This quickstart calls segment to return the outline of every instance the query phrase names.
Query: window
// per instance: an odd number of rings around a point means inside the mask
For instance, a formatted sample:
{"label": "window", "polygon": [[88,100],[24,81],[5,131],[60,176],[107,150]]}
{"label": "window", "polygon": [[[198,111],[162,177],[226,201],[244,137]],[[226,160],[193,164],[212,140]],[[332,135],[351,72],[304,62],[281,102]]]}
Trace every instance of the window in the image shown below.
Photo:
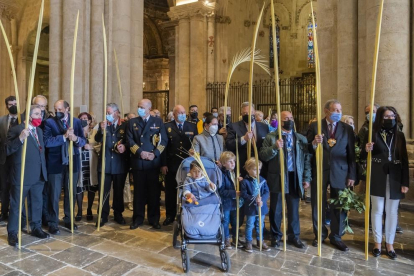
{"label": "window", "polygon": [[[280,28],[279,23],[280,21],[276,14],[275,16],[276,28],[276,36],[277,48],[277,52],[279,71],[280,69]],[[270,51],[269,58],[270,58],[269,62],[270,68],[274,68],[274,59],[273,44],[274,38],[273,40],[273,35],[272,24],[270,24],[269,28],[270,32],[269,39],[270,37]],[[271,18],[270,21],[271,22]]]}
{"label": "window", "polygon": [[[314,68],[315,66],[314,46],[313,23],[312,25],[312,15],[310,14],[309,16],[307,29],[308,31],[307,38],[307,52],[308,68]],[[314,12],[315,20],[315,30],[317,27],[316,19],[316,15]]]}

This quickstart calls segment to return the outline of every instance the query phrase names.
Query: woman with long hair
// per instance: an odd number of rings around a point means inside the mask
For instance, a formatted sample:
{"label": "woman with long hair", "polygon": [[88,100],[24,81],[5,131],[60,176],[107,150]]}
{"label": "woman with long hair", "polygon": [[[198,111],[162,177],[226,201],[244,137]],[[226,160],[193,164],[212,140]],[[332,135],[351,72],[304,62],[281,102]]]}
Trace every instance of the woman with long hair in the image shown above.
{"label": "woman with long hair", "polygon": [[212,115],[208,115],[205,119],[203,126],[203,132],[195,137],[193,142],[195,151],[196,151],[202,156],[209,158],[215,162],[219,162],[220,155],[224,150],[224,143],[222,135],[218,135],[218,119]]}
{"label": "woman with long hair", "polygon": [[364,138],[365,150],[360,153],[365,159],[368,151],[372,151],[372,162],[371,189],[370,193],[372,205],[371,216],[374,239],[375,244],[372,252],[375,257],[379,257],[381,253],[382,235],[382,224],[385,205],[385,241],[386,253],[391,260],[397,258],[393,245],[396,231],[398,216],[398,208],[400,200],[403,199],[409,188],[409,170],[408,157],[404,133],[399,130],[398,121],[398,115],[395,107],[383,106],[378,109],[376,114],[376,119],[373,125],[372,143],[367,143],[368,137]]}

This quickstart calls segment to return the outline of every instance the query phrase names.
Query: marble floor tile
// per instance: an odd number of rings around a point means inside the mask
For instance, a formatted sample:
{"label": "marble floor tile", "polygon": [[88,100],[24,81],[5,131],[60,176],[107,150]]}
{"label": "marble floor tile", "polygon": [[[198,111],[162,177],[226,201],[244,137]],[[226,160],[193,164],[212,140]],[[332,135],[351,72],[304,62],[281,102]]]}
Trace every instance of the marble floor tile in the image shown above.
{"label": "marble floor tile", "polygon": [[83,276],[92,276],[93,274],[84,270],[74,267],[68,266],[66,266],[53,272],[47,275],[50,276],[66,276],[70,275]]}
{"label": "marble floor tile", "polygon": [[74,246],[73,244],[63,241],[52,238],[51,239],[43,240],[39,242],[28,245],[26,248],[41,254],[48,256],[52,255],[67,249]]}
{"label": "marble floor tile", "polygon": [[42,276],[59,269],[60,268],[66,265],[62,262],[58,261],[49,257],[37,254],[16,262],[10,265],[13,267],[26,273],[30,275],[37,276]]}
{"label": "marble floor tile", "polygon": [[74,266],[77,267],[83,267],[95,261],[104,257],[104,255],[98,252],[76,246],[74,246],[56,254],[52,255],[53,258]]}
{"label": "marble floor tile", "polygon": [[112,257],[108,256],[105,257],[94,262],[83,268],[83,269],[91,272],[98,275],[119,276],[126,274],[137,266],[136,264]]}

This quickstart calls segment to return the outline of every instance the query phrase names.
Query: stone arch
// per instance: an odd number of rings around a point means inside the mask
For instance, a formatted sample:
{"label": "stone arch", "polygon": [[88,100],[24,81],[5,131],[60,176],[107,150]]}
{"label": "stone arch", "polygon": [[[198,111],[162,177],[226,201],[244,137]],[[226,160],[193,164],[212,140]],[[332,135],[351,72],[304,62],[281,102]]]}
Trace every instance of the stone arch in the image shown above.
{"label": "stone arch", "polygon": [[[292,17],[291,13],[284,3],[276,2],[274,2],[275,6],[275,12],[279,17],[281,21],[281,26],[291,26],[292,22]],[[265,7],[263,21],[263,26],[267,28],[271,23],[270,18],[271,17],[270,10],[270,3]]]}
{"label": "stone arch", "polygon": [[155,58],[167,56],[164,52],[164,48],[162,40],[159,29],[155,23],[151,18],[146,15],[144,17],[144,57],[147,58]]}

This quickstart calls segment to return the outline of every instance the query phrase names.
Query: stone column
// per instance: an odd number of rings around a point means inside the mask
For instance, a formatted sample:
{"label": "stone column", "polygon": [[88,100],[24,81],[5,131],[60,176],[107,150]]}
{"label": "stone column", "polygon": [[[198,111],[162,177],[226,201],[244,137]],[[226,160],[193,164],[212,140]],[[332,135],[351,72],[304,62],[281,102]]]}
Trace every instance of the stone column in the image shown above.
{"label": "stone column", "polygon": [[62,97],[62,30],[62,17],[63,0],[50,0],[50,21],[49,50],[49,104],[49,110],[54,110],[53,107],[54,103]]}
{"label": "stone column", "polygon": [[358,124],[358,130],[365,120],[365,113],[364,107],[368,104],[367,100],[366,71],[366,18],[366,0],[359,0],[358,3],[358,118],[357,116]]}
{"label": "stone column", "polygon": [[[0,96],[3,103],[1,104],[0,113],[3,115],[7,113],[7,111],[4,107],[4,99],[9,96],[14,94],[14,85],[12,79],[11,66],[7,48],[7,46],[1,33],[0,42],[0,60],[2,61],[2,65],[0,68]],[[11,26],[10,17],[7,13],[6,7],[0,7],[0,19],[3,25],[10,44],[11,42]]]}
{"label": "stone column", "polygon": [[89,111],[95,115],[97,119],[102,120],[103,112],[103,94],[104,68],[103,43],[102,20],[102,15],[104,12],[105,7],[104,0],[93,0],[91,3],[90,38],[90,58],[92,72],[90,75],[89,107]]}
{"label": "stone column", "polygon": [[[131,14],[132,14],[131,21],[132,26],[131,29],[131,52],[130,69],[131,75],[130,88],[129,111],[136,113],[138,101],[142,99],[143,91],[143,37],[144,15],[144,6],[143,1],[137,1],[133,0],[131,8],[132,9]],[[128,102],[126,102],[126,107],[128,106]]]}
{"label": "stone column", "polygon": [[[376,88],[376,101],[381,105],[390,105],[395,107],[398,111],[404,124],[404,132],[410,134],[410,86],[410,17],[411,13],[410,8],[410,0],[389,0],[385,2],[382,27],[378,66]],[[366,0],[366,16],[367,32],[366,43],[367,47],[366,86],[371,87],[373,57],[375,41],[376,25],[379,8],[379,0]],[[370,89],[367,89],[367,97],[370,98]]]}
{"label": "stone column", "polygon": [[338,67],[337,76],[337,84],[338,88],[337,93],[337,99],[341,102],[344,114],[351,115],[356,118],[358,113],[358,93],[357,89],[358,73],[358,0],[351,0],[345,1],[337,0],[337,33],[342,38],[337,40],[337,53],[338,51],[337,60]]}
{"label": "stone column", "polygon": [[207,18],[207,36],[208,40],[207,51],[207,83],[214,82],[215,64],[214,65],[215,59],[215,16],[211,16]]}
{"label": "stone column", "polygon": [[178,82],[175,98],[176,102],[175,104],[182,104],[187,109],[190,104],[190,74],[190,21],[188,18],[184,18],[179,21],[178,28],[179,28],[178,35],[178,57],[179,55],[178,64],[178,68],[177,72]]}

